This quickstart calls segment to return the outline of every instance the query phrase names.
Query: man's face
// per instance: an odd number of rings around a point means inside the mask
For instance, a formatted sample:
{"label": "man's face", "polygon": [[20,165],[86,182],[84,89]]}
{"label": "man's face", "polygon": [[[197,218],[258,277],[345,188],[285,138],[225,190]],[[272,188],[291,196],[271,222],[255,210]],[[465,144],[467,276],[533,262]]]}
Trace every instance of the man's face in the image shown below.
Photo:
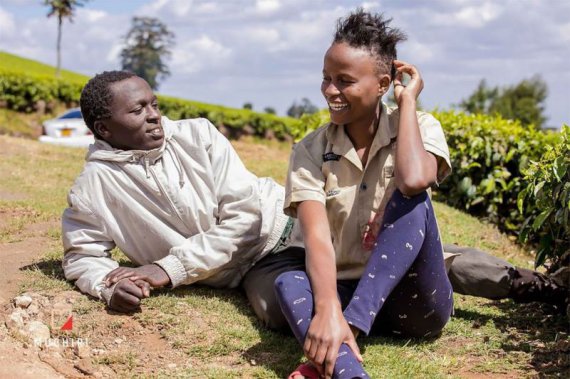
{"label": "man's face", "polygon": [[161,123],[161,116],[158,106],[157,99],[149,85],[144,79],[137,77],[133,77],[114,83],[110,86],[112,95],[111,118],[99,121],[98,132],[110,145],[118,149],[127,150],[150,150],[161,146],[164,139],[164,133]]}

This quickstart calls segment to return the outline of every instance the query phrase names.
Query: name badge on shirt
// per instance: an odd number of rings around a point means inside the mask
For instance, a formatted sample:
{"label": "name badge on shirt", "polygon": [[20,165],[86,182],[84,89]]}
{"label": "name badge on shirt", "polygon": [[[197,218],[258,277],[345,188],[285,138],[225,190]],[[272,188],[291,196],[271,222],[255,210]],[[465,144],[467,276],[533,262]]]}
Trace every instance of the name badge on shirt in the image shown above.
{"label": "name badge on shirt", "polygon": [[339,161],[341,157],[341,155],[338,155],[332,152],[328,152],[328,153],[323,154],[323,158],[324,162],[331,161]]}

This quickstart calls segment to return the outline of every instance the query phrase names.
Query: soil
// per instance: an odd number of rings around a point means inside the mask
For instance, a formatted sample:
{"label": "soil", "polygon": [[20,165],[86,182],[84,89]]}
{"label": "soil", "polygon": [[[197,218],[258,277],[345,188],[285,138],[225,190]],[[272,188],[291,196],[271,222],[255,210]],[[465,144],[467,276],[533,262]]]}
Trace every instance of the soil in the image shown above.
{"label": "soil", "polygon": [[[188,367],[199,362],[190,362],[186,355],[170,346],[157,330],[143,324],[131,316],[111,314],[105,309],[104,305],[90,301],[77,291],[54,291],[55,295],[48,293],[24,293],[33,299],[32,304],[24,308],[15,306],[15,299],[19,294],[25,270],[39,261],[41,252],[54,243],[53,239],[46,235],[47,230],[58,226],[57,222],[29,224],[15,238],[14,242],[0,243],[0,279],[4,285],[0,286],[0,378],[53,378],[112,377],[129,374],[124,372],[125,359],[132,359],[144,363],[145,371],[138,373],[134,370],[129,373],[152,375],[166,369]],[[38,344],[25,330],[33,320],[51,326],[51,342]],[[15,312],[24,314],[24,328],[6,327],[3,321]],[[59,330],[73,311],[73,323],[84,328],[75,328],[73,332]],[[90,340],[80,349],[74,346],[64,346],[64,339],[70,345],[78,345],[78,338]],[[83,330],[89,329],[88,335],[84,336],[77,335],[77,329]],[[110,324],[117,325],[115,334],[109,335]],[[86,302],[90,307],[87,312],[79,312]],[[113,371],[115,362],[119,370]]]}
{"label": "soil", "polygon": [[[46,244],[50,242],[49,238],[41,236],[43,228],[48,226],[39,227],[35,225],[30,230],[34,235],[28,238],[15,242],[0,243],[0,280],[3,284],[0,288],[0,319],[4,320],[11,308],[9,304],[12,298],[18,293],[19,285],[23,277],[22,268],[33,263]],[[41,361],[38,353],[27,348],[19,341],[11,337],[6,328],[0,330],[0,377],[5,378],[17,377],[22,378],[63,378],[61,374],[50,365]],[[3,214],[1,224],[5,223],[11,215]],[[8,194],[1,194],[3,198]]]}

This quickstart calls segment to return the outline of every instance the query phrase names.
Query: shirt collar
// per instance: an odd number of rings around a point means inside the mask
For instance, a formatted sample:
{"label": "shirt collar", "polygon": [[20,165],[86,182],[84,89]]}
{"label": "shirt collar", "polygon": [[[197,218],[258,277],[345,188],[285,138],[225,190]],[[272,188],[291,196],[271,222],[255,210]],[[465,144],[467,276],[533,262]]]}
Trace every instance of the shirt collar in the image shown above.
{"label": "shirt collar", "polygon": [[[363,170],[362,164],[350,139],[345,131],[345,126],[331,123],[326,132],[326,137],[328,141],[332,146],[332,152],[336,154],[344,157],[361,170]],[[396,138],[398,131],[397,118],[393,117],[388,117],[388,109],[386,104],[382,103],[382,110],[377,130],[372,144],[370,149],[368,161],[370,161],[378,152],[382,148],[389,145],[392,139]]]}

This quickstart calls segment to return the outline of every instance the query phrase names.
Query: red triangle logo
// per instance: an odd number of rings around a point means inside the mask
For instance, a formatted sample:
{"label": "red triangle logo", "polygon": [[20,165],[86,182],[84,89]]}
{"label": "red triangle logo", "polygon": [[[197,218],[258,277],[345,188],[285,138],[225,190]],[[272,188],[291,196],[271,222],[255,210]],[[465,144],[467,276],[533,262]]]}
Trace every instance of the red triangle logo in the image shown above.
{"label": "red triangle logo", "polygon": [[70,315],[66,322],[64,324],[61,328],[60,330],[72,330],[73,328],[73,315]]}

